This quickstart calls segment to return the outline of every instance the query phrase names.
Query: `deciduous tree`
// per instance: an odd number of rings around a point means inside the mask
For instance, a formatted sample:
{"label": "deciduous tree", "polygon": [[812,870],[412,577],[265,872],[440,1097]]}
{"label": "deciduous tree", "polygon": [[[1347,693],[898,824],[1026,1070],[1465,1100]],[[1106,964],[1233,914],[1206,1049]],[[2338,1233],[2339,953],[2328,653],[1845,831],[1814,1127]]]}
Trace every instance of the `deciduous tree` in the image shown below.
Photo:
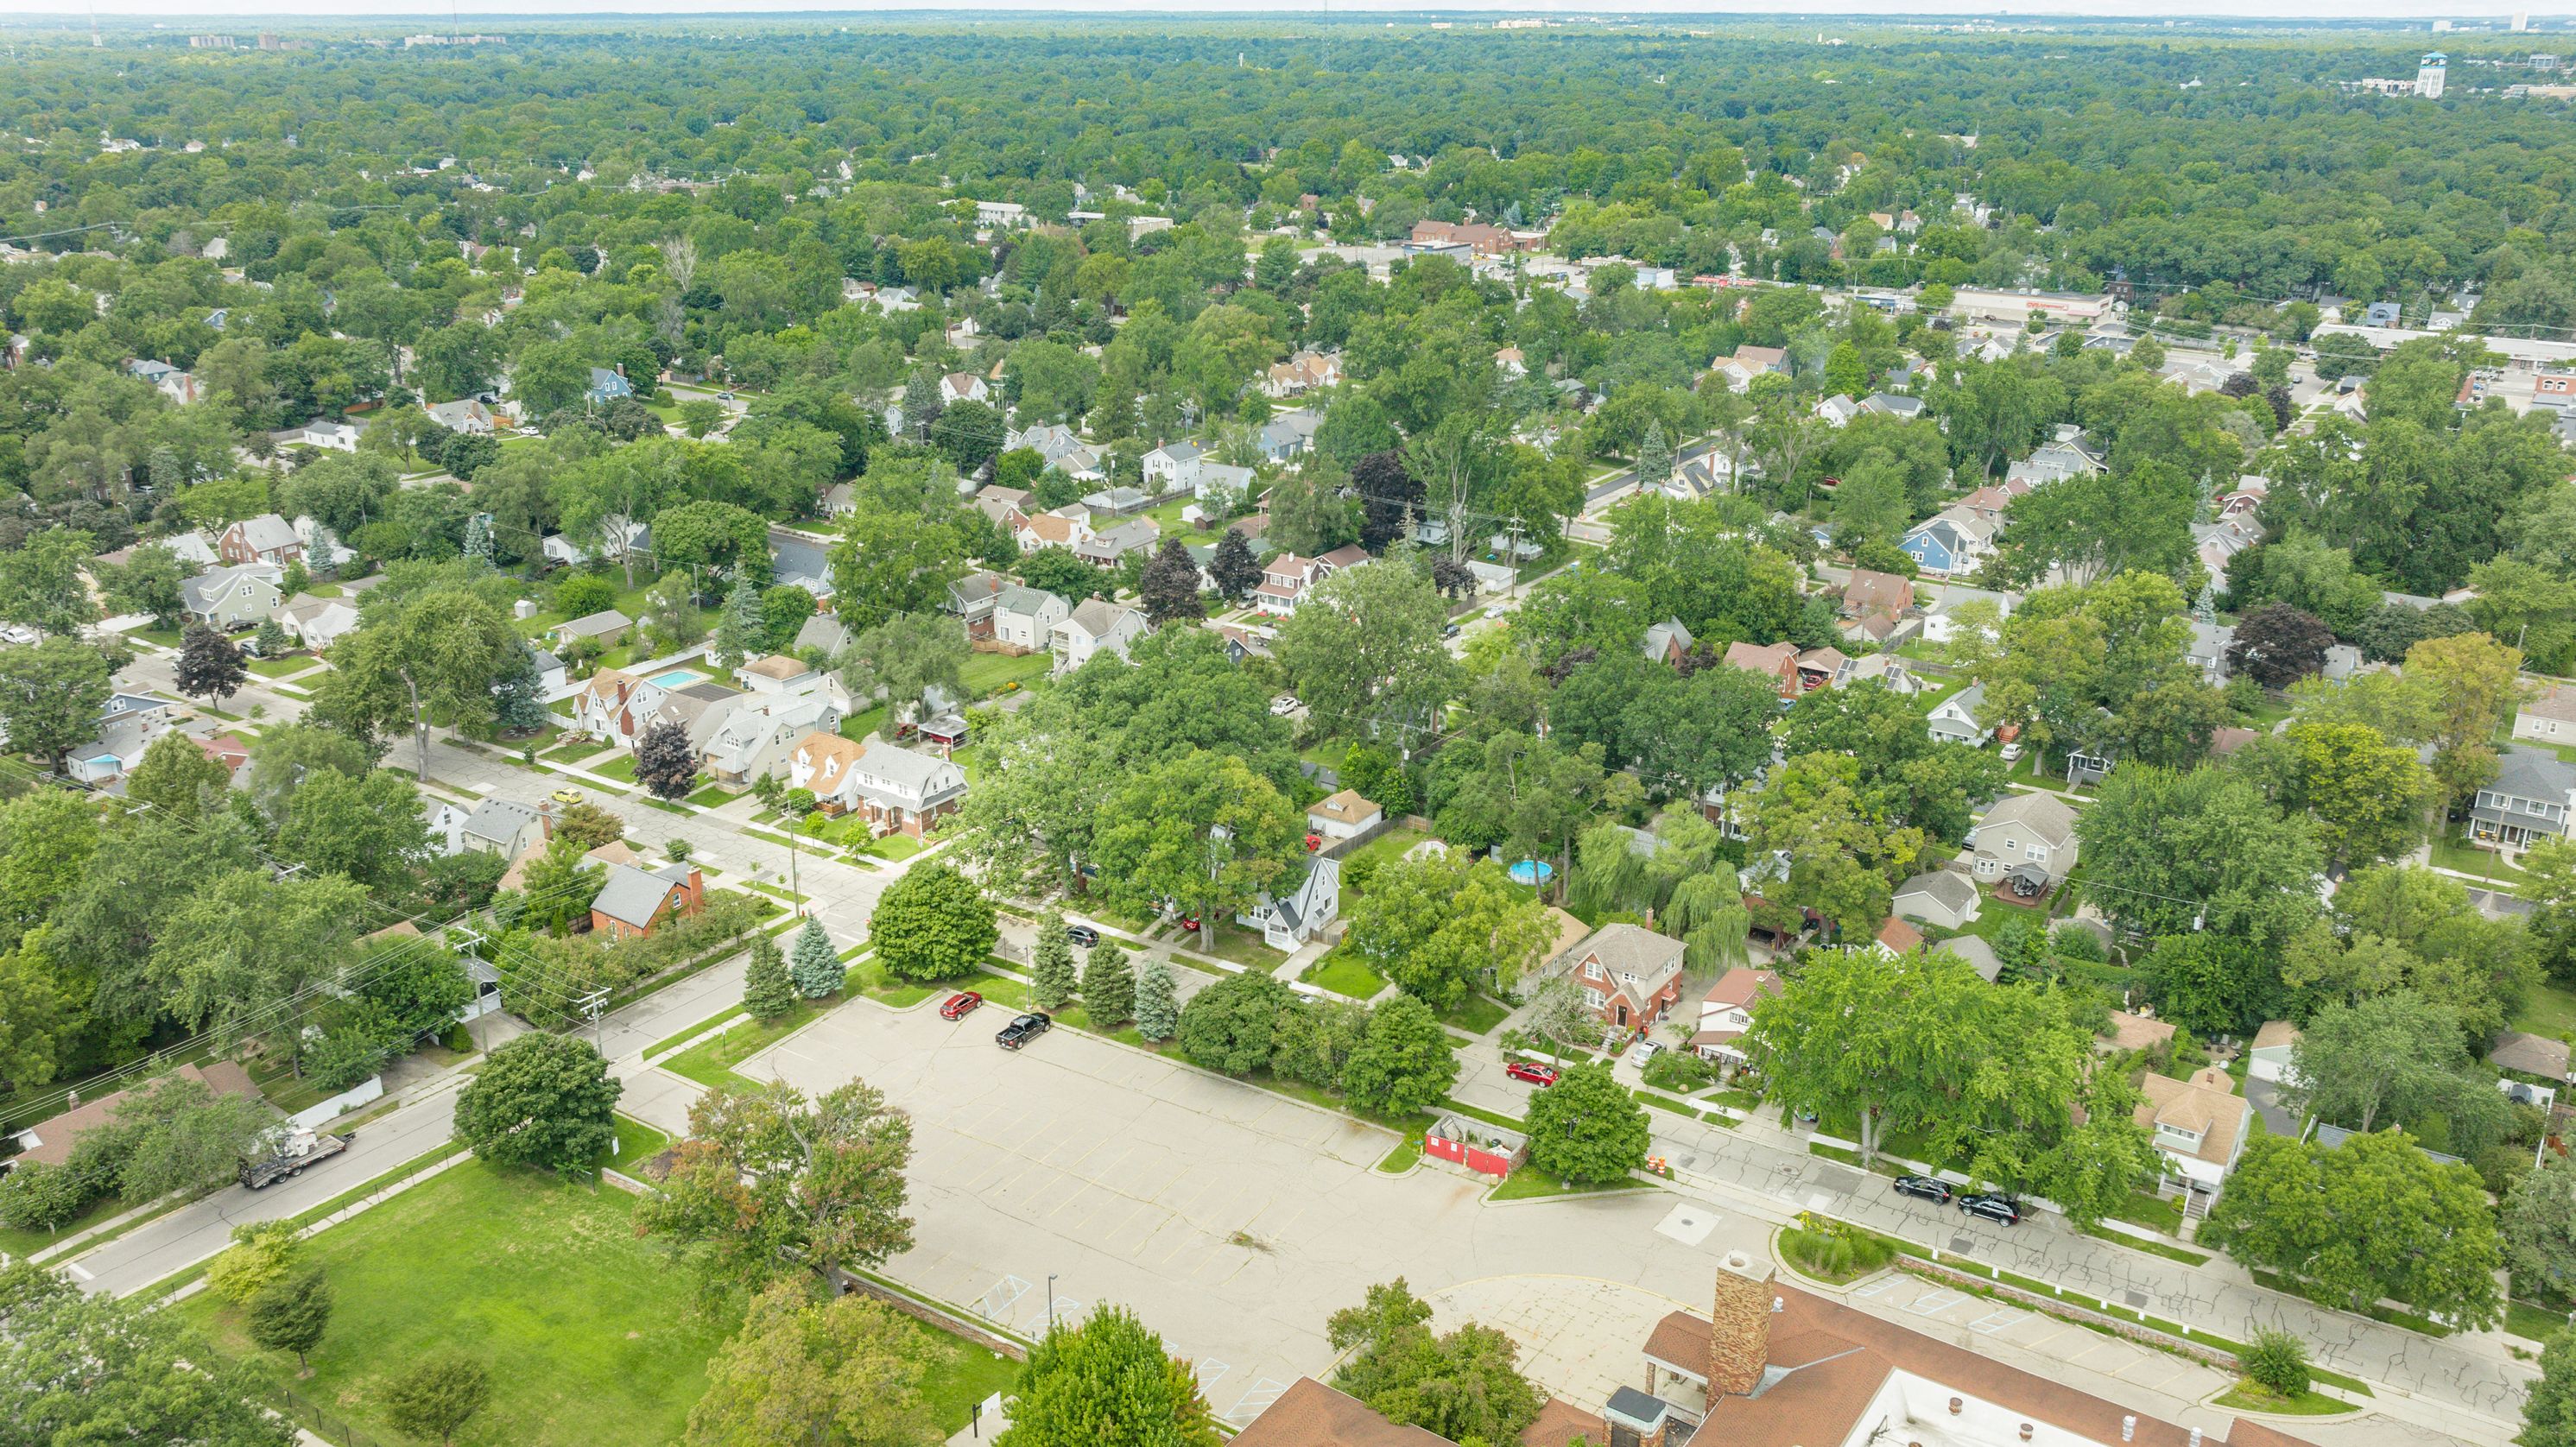
{"label": "deciduous tree", "polygon": [[1643,1165],[1652,1139],[1646,1111],[1615,1079],[1608,1064],[1594,1062],[1563,1071],[1556,1084],[1533,1096],[1528,1114],[1529,1168],[1579,1184],[1605,1184],[1623,1179]]}
{"label": "deciduous tree", "polygon": [[869,924],[880,964],[894,978],[906,980],[955,979],[987,959],[999,935],[994,906],[970,880],[944,864],[931,864],[911,869],[881,896]]}
{"label": "deciduous tree", "polygon": [[1517,1348],[1505,1332],[1469,1321],[1442,1335],[1431,1329],[1432,1309],[1400,1278],[1368,1288],[1362,1305],[1337,1311],[1327,1320],[1327,1340],[1337,1352],[1346,1353],[1333,1384],[1389,1420],[1423,1428],[1451,1441],[1513,1442],[1535,1421],[1544,1403],[1543,1394],[1516,1368]]}
{"label": "deciduous tree", "polygon": [[1341,1068],[1339,1084],[1355,1109],[1389,1118],[1404,1118],[1444,1101],[1457,1076],[1459,1067],[1445,1030],[1426,1004],[1409,996],[1397,996],[1370,1012],[1365,1034]]}
{"label": "deciduous tree", "polygon": [[636,742],[634,775],[654,796],[666,800],[680,799],[692,791],[697,774],[698,757],[685,729],[675,720],[664,719],[648,724]]}
{"label": "deciduous tree", "polygon": [[523,1164],[561,1171],[583,1166],[604,1153],[615,1136],[613,1112],[624,1086],[608,1074],[607,1063],[588,1041],[538,1031],[516,1037],[490,1052],[483,1067],[458,1096],[454,1113],[456,1137],[484,1159],[503,1165]]}
{"label": "deciduous tree", "polygon": [[298,1377],[310,1377],[309,1353],[320,1341],[326,1331],[333,1304],[333,1296],[319,1267],[309,1267],[275,1281],[249,1300],[245,1312],[247,1331],[254,1343],[265,1349],[292,1352],[298,1359]]}
{"label": "deciduous tree", "polygon": [[690,1108],[688,1135],[676,1149],[663,1194],[638,1206],[638,1220],[646,1229],[676,1238],[704,1271],[710,1287],[763,1284],[800,1267],[829,1281],[844,1266],[875,1266],[912,1245],[912,1220],[903,1213],[912,1140],[910,1119],[865,1082],[855,1080],[811,1099],[786,1084],[727,1083],[701,1096]]}
{"label": "deciduous tree", "polygon": [[934,1447],[945,1436],[919,1391],[924,1372],[918,1329],[891,1308],[857,1295],[831,1295],[818,1300],[800,1283],[782,1280],[755,1296],[744,1324],[708,1365],[709,1389],[690,1412],[686,1442],[692,1447],[763,1447],[791,1443],[806,1447]]}
{"label": "deciduous tree", "polygon": [[395,1374],[382,1391],[382,1400],[388,1413],[398,1427],[416,1436],[437,1438],[445,1446],[453,1443],[456,1432],[481,1411],[491,1395],[488,1375],[482,1364],[451,1349],[435,1350]]}
{"label": "deciduous tree", "polygon": [[1104,1303],[1077,1324],[1051,1330],[1029,1354],[1012,1407],[1012,1424],[995,1438],[995,1447],[1216,1447],[1220,1440],[1213,1415],[1188,1364],[1169,1356],[1162,1340],[1126,1308]]}

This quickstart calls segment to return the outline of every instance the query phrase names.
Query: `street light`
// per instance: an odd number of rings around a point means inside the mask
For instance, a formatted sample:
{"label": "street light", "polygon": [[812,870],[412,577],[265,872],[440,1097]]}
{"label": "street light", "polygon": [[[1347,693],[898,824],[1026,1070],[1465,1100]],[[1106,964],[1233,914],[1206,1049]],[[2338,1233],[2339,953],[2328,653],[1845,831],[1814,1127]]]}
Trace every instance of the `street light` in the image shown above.
{"label": "street light", "polygon": [[1055,1296],[1055,1285],[1057,1278],[1056,1273],[1050,1273],[1047,1277],[1048,1311],[1048,1334],[1051,1339],[1056,1329]]}

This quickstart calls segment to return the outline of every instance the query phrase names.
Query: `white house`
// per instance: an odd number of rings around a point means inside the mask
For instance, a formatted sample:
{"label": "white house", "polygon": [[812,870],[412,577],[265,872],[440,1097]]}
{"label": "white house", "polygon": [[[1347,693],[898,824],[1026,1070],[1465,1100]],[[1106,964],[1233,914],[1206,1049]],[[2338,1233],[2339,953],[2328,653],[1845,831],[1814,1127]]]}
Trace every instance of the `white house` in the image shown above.
{"label": "white house", "polygon": [[2517,710],[2512,731],[2513,739],[2546,742],[2576,742],[2576,687],[2551,683],[2543,687]]}
{"label": "white house", "polygon": [[1058,677],[1077,670],[1103,650],[1113,652],[1124,661],[1133,643],[1148,631],[1146,619],[1139,609],[1089,598],[1050,628],[1050,644],[1055,660],[1052,672]]}
{"label": "white house", "polygon": [[1743,967],[1731,968],[1703,998],[1698,1027],[1688,1044],[1705,1059],[1741,1062],[1747,1059],[1738,1042],[1751,1026],[1754,1007],[1762,1000],[1783,993],[1783,983],[1777,972]]}
{"label": "white house", "polygon": [[1293,952],[1339,915],[1339,861],[1318,855],[1311,857],[1306,875],[1295,893],[1278,898],[1266,893],[1237,915],[1237,923],[1262,931],[1266,943],[1276,949]]}
{"label": "white house", "polygon": [[780,772],[796,745],[808,735],[838,729],[842,711],[820,688],[801,692],[752,694],[739,701],[700,750],[705,771],[726,788],[741,789],[762,777]]}
{"label": "white house", "polygon": [[1195,487],[1201,465],[1209,455],[1196,444],[1185,440],[1165,444],[1147,453],[1142,460],[1143,474],[1148,483],[1148,490],[1158,494],[1182,487]]}
{"label": "white house", "polygon": [[316,420],[307,424],[294,439],[296,444],[352,453],[356,452],[360,429],[350,423]]}
{"label": "white house", "polygon": [[817,731],[799,740],[789,758],[790,787],[808,789],[832,812],[859,815],[884,832],[900,832],[917,837],[958,806],[968,785],[962,768],[947,759],[886,744],[880,740],[849,740],[835,733]]}
{"label": "white house", "polygon": [[942,377],[939,388],[943,404],[966,401],[983,402],[989,400],[990,390],[984,379],[971,373],[953,372]]}
{"label": "white house", "polygon": [[1979,722],[1976,715],[1983,702],[1982,684],[1973,684],[1949,697],[1931,710],[1927,718],[1927,729],[1935,740],[1981,746],[1991,739],[1993,731]]}
{"label": "white house", "polygon": [[462,400],[432,404],[425,410],[432,421],[451,431],[469,435],[490,436],[494,429],[494,420],[490,409],[478,399],[468,398]]}
{"label": "white house", "polygon": [[1351,789],[1344,789],[1308,807],[1306,818],[1309,830],[1328,842],[1354,838],[1377,826],[1384,818],[1384,808]]}
{"label": "white house", "polygon": [[136,358],[125,365],[130,374],[153,385],[163,395],[178,405],[189,405],[201,399],[202,389],[193,374],[161,361]]}
{"label": "white house", "polygon": [[1935,869],[1911,877],[1896,887],[1892,907],[1898,915],[1951,930],[1961,929],[1980,918],[1981,892],[1969,877],[1947,869]]}
{"label": "white house", "polygon": [[2251,1078],[2280,1083],[2290,1083],[2295,1073],[2292,1067],[2294,1049],[2301,1035],[2296,1027],[2286,1020],[2268,1021],[2259,1029],[2252,1042],[2248,1058],[2248,1073]]}
{"label": "white house", "polygon": [[1861,411],[1861,406],[1846,394],[1835,394],[1824,399],[1814,406],[1814,415],[1831,427],[1838,429],[1848,425]]}
{"label": "white house", "polygon": [[991,616],[993,641],[1028,654],[1052,647],[1053,629],[1070,615],[1072,608],[1063,598],[1051,592],[1015,584],[1005,585],[995,596]]}
{"label": "white house", "polygon": [[2210,1066],[2194,1073],[2188,1081],[2177,1081],[2156,1071],[2146,1071],[2139,1083],[2143,1099],[2134,1112],[2137,1125],[2150,1132],[2162,1179],[2159,1185],[2187,1192],[2186,1211],[2195,1215],[2204,1213],[2237,1163],[2250,1136],[2251,1101],[2235,1093],[2233,1080],[2222,1067]]}
{"label": "white house", "polygon": [[300,594],[276,608],[270,615],[299,646],[316,652],[324,649],[359,626],[359,614],[354,600],[347,598],[318,598],[308,594]]}

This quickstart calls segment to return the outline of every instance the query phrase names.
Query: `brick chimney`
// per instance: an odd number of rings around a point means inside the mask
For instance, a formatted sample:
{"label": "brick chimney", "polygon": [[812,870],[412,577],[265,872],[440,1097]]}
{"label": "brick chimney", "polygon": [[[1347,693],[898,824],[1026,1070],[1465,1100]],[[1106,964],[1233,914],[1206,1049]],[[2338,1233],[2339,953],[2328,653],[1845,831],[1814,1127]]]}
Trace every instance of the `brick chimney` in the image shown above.
{"label": "brick chimney", "polygon": [[1744,1251],[1728,1251],[1716,1274],[1711,1314],[1711,1358],[1708,1376],[1711,1402],[1724,1395],[1750,1395],[1759,1384],[1768,1363],[1768,1343],[1775,1303],[1774,1270],[1766,1265],[1757,1268]]}

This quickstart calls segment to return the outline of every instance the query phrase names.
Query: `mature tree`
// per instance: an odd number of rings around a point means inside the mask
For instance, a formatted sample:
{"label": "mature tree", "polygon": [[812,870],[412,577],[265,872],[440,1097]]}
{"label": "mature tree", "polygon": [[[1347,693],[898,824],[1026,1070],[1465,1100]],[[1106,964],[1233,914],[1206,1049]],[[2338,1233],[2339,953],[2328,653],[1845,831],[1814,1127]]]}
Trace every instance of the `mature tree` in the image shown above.
{"label": "mature tree", "polygon": [[1281,1016],[1300,1007],[1296,995],[1283,983],[1261,971],[1226,976],[1194,994],[1180,1012],[1176,1034],[1182,1051],[1195,1063],[1224,1074],[1242,1076],[1267,1066],[1272,1058]]}
{"label": "mature tree", "polygon": [[920,511],[863,505],[844,524],[844,539],[830,553],[838,614],[852,629],[867,630],[898,614],[934,612],[965,559],[965,547],[960,528],[945,519],[924,517]]}
{"label": "mature tree", "polygon": [[1349,734],[1396,728],[1398,741],[1406,743],[1453,691],[1455,663],[1442,638],[1448,607],[1428,578],[1410,567],[1380,564],[1350,568],[1328,577],[1281,627],[1276,653],[1314,716]]}
{"label": "mature tree", "polygon": [[2520,702],[2522,654],[2483,633],[2426,639],[2407,650],[2404,668],[2405,677],[2423,681],[2436,705],[2433,772],[2448,799],[2456,803],[2494,777],[2495,761],[2491,740],[2509,722]]}
{"label": "mature tree", "polygon": [[1219,597],[1228,600],[1240,600],[1262,581],[1263,571],[1243,533],[1231,526],[1221,530],[1210,569]]}
{"label": "mature tree", "polygon": [[1823,956],[1792,980],[1782,994],[1759,1002],[1745,1043],[1776,1097],[1800,1110],[1852,1112],[1864,1162],[1874,1161],[1884,1134],[1921,1129],[1943,1123],[1984,1061],[1985,1033],[1962,1026],[1975,1018],[1986,985],[1967,964],[1948,952],[1894,958],[1866,949]]}
{"label": "mature tree", "polygon": [[2366,724],[2294,720],[2277,746],[2293,768],[2278,801],[2292,809],[2304,808],[2315,823],[2315,839],[2330,861],[2348,864],[2399,855],[2412,846],[2420,834],[2425,807],[2437,791],[2435,781],[2409,746],[2396,743]]}
{"label": "mature tree", "polygon": [[714,634],[710,658],[724,666],[739,666],[767,649],[769,628],[762,611],[761,591],[752,578],[746,575],[737,579],[728,594]]}
{"label": "mature tree", "polygon": [[[181,584],[199,571],[198,565],[181,561],[167,544],[149,543],[132,549],[127,563],[121,566],[98,562],[91,564],[110,602],[120,608],[149,615],[156,630],[178,630],[186,617],[186,600]],[[267,633],[274,620],[262,620],[262,652],[270,656]],[[281,628],[277,636],[282,644],[284,636]]]}
{"label": "mature tree", "polygon": [[704,498],[664,509],[652,519],[652,548],[663,566],[692,570],[741,582],[764,583],[770,572],[766,522],[758,515],[735,504]]}
{"label": "mature tree", "polygon": [[743,1006],[757,1021],[768,1022],[781,1018],[796,1007],[798,996],[785,959],[773,939],[764,933],[754,935],[745,976]]}
{"label": "mature tree", "polygon": [[408,717],[415,737],[420,777],[428,777],[429,726],[433,715],[459,729],[488,726],[495,712],[494,683],[509,673],[524,644],[501,608],[464,588],[440,588],[401,601],[331,647],[332,670],[316,688],[313,712],[317,718],[372,744],[392,721]]}
{"label": "mature tree", "polygon": [[111,661],[101,650],[71,637],[48,637],[33,645],[0,650],[0,731],[13,751],[41,756],[59,773],[69,750],[96,737],[98,713],[113,690]]}
{"label": "mature tree", "polygon": [[622,817],[600,805],[585,801],[565,805],[554,812],[554,836],[559,839],[567,839],[587,850],[596,849],[624,838],[624,825]]}
{"label": "mature tree", "polygon": [[857,635],[836,661],[843,683],[855,701],[882,697],[888,707],[879,733],[888,740],[897,737],[902,724],[911,721],[927,691],[936,688],[953,697],[963,693],[962,671],[971,654],[962,631],[951,617],[926,612],[898,614]]}
{"label": "mature tree", "polygon": [[1213,1415],[1189,1366],[1169,1355],[1162,1340],[1126,1308],[1103,1303],[1078,1323],[1051,1330],[1030,1352],[1012,1404],[1011,1425],[996,1436],[995,1447],[1215,1447],[1221,1440]]}
{"label": "mature tree", "polygon": [[1443,1335],[1431,1328],[1432,1309],[1400,1278],[1368,1288],[1362,1305],[1335,1311],[1327,1321],[1327,1342],[1343,1356],[1333,1384],[1388,1420],[1422,1428],[1451,1441],[1516,1442],[1544,1407],[1544,1394],[1516,1369],[1517,1347],[1503,1330],[1468,1322]]}
{"label": "mature tree", "polygon": [[200,1083],[176,1076],[164,1076],[128,1095],[107,1123],[83,1135],[71,1161],[75,1170],[96,1178],[112,1178],[115,1191],[137,1204],[174,1192],[200,1192],[232,1178],[241,1161],[274,1126],[275,1116],[256,1098],[216,1093]]}
{"label": "mature tree", "polygon": [[1604,1184],[1621,1180],[1643,1165],[1651,1140],[1648,1114],[1613,1077],[1609,1064],[1594,1062],[1566,1070],[1554,1086],[1533,1096],[1527,1118],[1531,1168],[1579,1184]]}
{"label": "mature tree", "polygon": [[223,1300],[240,1306],[288,1273],[299,1259],[301,1239],[298,1227],[288,1219],[232,1226],[230,1234],[232,1244],[206,1264],[205,1277],[207,1289]]}
{"label": "mature tree", "polygon": [[648,724],[636,742],[634,775],[655,797],[674,801],[689,794],[696,784],[698,757],[685,728],[675,720],[665,719]]}
{"label": "mature tree", "polygon": [[1409,996],[1398,996],[1370,1012],[1366,1033],[1344,1063],[1339,1077],[1342,1091],[1355,1109],[1393,1119],[1406,1118],[1442,1102],[1455,1082],[1459,1066],[1445,1030],[1426,1004]]}
{"label": "mature tree", "polygon": [[276,853],[325,875],[337,874],[371,888],[393,888],[410,883],[412,869],[431,854],[431,842],[423,816],[424,800],[408,779],[388,771],[376,771],[357,778],[330,771],[310,778],[294,792],[277,824]]}
{"label": "mature tree", "polygon": [[451,1349],[436,1349],[397,1372],[381,1391],[382,1404],[397,1427],[416,1436],[436,1439],[445,1447],[453,1443],[457,1431],[481,1411],[491,1395],[488,1374],[479,1362]]}
{"label": "mature tree", "polygon": [[539,1031],[521,1035],[490,1051],[483,1067],[458,1095],[454,1113],[456,1138],[486,1160],[505,1165],[523,1164],[564,1171],[584,1166],[607,1150],[615,1136],[614,1107],[624,1087],[608,1073],[607,1063],[588,1041]]}
{"label": "mature tree", "polygon": [[2492,1105],[2492,1116],[2502,1116],[2505,1108],[2490,1079],[2468,1070],[2457,1016],[2450,1010],[2403,990],[2350,1003],[2334,1001],[2315,1013],[2292,1049],[2296,1083],[2287,1093],[2300,1109],[2332,1124],[2367,1133],[2391,1122],[2412,1127],[2427,1116],[2439,1115],[2465,1129],[2473,1113]]}
{"label": "mature tree", "polygon": [[70,636],[98,618],[83,572],[98,548],[91,532],[53,527],[27,537],[12,550],[0,552],[0,621],[33,626],[53,636]]}
{"label": "mature tree", "polygon": [[2521,858],[2527,886],[2518,892],[2535,907],[2527,923],[2537,962],[2555,980],[2576,979],[2576,841],[2551,837],[2537,842]]}
{"label": "mature tree", "polygon": [[1479,983],[1503,993],[1542,958],[1556,935],[1547,909],[1529,890],[1512,884],[1503,866],[1492,860],[1473,860],[1461,852],[1389,861],[1378,870],[1349,912],[1344,941],[1387,973],[1406,992],[1441,1010],[1455,1008]]}
{"label": "mature tree", "polygon": [[2333,631],[2317,617],[2287,603],[2275,602],[2246,613],[2236,626],[2226,654],[2228,670],[2249,677],[2266,689],[2285,689],[2298,680],[2322,670],[2327,649],[2335,640]]}
{"label": "mature tree", "polygon": [[1113,1027],[1135,1018],[1139,985],[1124,949],[1115,939],[1103,938],[1088,954],[1081,973],[1080,993],[1086,1015],[1097,1027]]}
{"label": "mature tree", "polygon": [[2428,1158],[2402,1130],[2352,1136],[2335,1148],[2279,1136],[2257,1137],[2249,1145],[2202,1234],[2247,1266],[2270,1267],[2296,1279],[2321,1299],[2360,1312],[2386,1297],[2469,1328],[2485,1328],[2500,1316],[2501,1302],[2494,1278],[2502,1257],[2493,1215],[2474,1169]]}
{"label": "mature tree", "polygon": [[1076,993],[1078,986],[1077,974],[1071,946],[1061,914],[1050,912],[1041,918],[1029,972],[1031,1001],[1040,1010],[1052,1011],[1058,1009]]}
{"label": "mature tree", "polygon": [[647,1229],[679,1240],[712,1286],[762,1284],[800,1267],[828,1280],[843,1267],[877,1265],[912,1245],[905,1176],[912,1148],[911,1120],[872,1086],[856,1080],[812,1098],[784,1084],[727,1083],[699,1097],[690,1109],[688,1135],[676,1149],[663,1194],[640,1205],[637,1219]]}
{"label": "mature tree", "polygon": [[1178,621],[1205,617],[1205,607],[1199,589],[1199,570],[1178,535],[1166,537],[1142,572],[1137,590],[1150,621],[1158,628]]}
{"label": "mature tree", "polygon": [[2286,1005],[2276,953],[2204,930],[2157,938],[2139,966],[2142,981],[2162,1017],[2199,1037],[2252,1033],[2265,1020],[2276,1017]]}
{"label": "mature tree", "polygon": [[1172,1038],[1178,1028],[1180,1016],[1171,969],[1166,958],[1148,954],[1137,969],[1134,1016],[1139,1035],[1146,1040],[1158,1042]]}
{"label": "mature tree", "polygon": [[709,1390],[690,1412],[686,1441],[690,1447],[763,1447],[791,1443],[806,1447],[933,1447],[945,1436],[919,1390],[924,1374],[917,1327],[890,1307],[853,1294],[816,1298],[800,1283],[781,1280],[755,1296],[744,1324],[708,1365]]}
{"label": "mature tree", "polygon": [[9,1401],[8,1440],[27,1443],[183,1442],[208,1447],[286,1447],[295,1439],[292,1423],[262,1405],[247,1369],[199,1341],[172,1312],[154,1310],[134,1298],[87,1294],[60,1273],[21,1260],[0,1270],[0,1367],[0,1386]]}
{"label": "mature tree", "polygon": [[1305,858],[1303,816],[1274,783],[1240,758],[1201,753],[1176,758],[1151,771],[1135,775],[1110,800],[1093,836],[1093,855],[1101,874],[1096,886],[1110,904],[1138,915],[1152,915],[1169,902],[1200,919],[1203,937],[1212,943],[1224,917],[1254,905],[1263,895],[1285,895],[1297,888],[1295,871]]}
{"label": "mature tree", "polygon": [[298,1377],[310,1377],[309,1354],[325,1334],[334,1299],[318,1265],[289,1275],[264,1288],[246,1304],[246,1328],[252,1341],[263,1349],[294,1352],[298,1362]]}
{"label": "mature tree", "polygon": [[2552,1151],[2542,1151],[2539,1166],[2523,1174],[2507,1194],[2500,1216],[2506,1261],[2518,1294],[2529,1294],[2536,1286],[2560,1293],[2576,1280],[2576,1160]]}
{"label": "mature tree", "polygon": [[211,807],[219,807],[230,784],[231,770],[184,733],[165,733],[148,745],[139,764],[126,777],[126,797],[131,800],[192,820]]}
{"label": "mature tree", "polygon": [[2524,1429],[2515,1440],[2524,1447],[2576,1447],[2576,1329],[2562,1329],[2553,1334],[2540,1355],[2541,1376],[2528,1387],[2522,1410]]}
{"label": "mature tree", "polygon": [[303,873],[276,880],[266,869],[244,869],[217,875],[164,913],[143,970],[168,1010],[199,1028],[210,1028],[230,1038],[257,1027],[265,1013],[298,995],[317,980],[330,978],[354,940],[368,903],[362,886],[341,875]]}
{"label": "mature tree", "polygon": [[790,974],[797,994],[807,1000],[821,999],[843,989],[846,973],[833,942],[819,919],[809,918],[799,931],[790,956]]}
{"label": "mature tree", "polygon": [[1988,571],[2004,582],[2029,583],[2057,571],[2079,586],[2132,568],[2181,578],[2196,564],[2189,527],[2195,503],[2192,476],[2170,462],[2151,458],[2127,468],[2077,474],[2014,499],[2006,512],[2006,527]]}
{"label": "mature tree", "polygon": [[933,864],[911,869],[881,895],[869,924],[879,962],[890,976],[905,980],[943,980],[963,975],[988,958],[999,935],[994,906],[970,880],[945,864]]}
{"label": "mature tree", "polygon": [[2081,813],[2077,827],[2090,884],[2103,911],[2124,927],[2157,936],[2185,934],[2199,928],[2276,949],[2318,913],[2315,883],[2325,862],[2307,819],[2277,815],[2250,782],[2213,769],[2180,773],[2138,766],[2121,768],[2105,781],[2097,801]]}

